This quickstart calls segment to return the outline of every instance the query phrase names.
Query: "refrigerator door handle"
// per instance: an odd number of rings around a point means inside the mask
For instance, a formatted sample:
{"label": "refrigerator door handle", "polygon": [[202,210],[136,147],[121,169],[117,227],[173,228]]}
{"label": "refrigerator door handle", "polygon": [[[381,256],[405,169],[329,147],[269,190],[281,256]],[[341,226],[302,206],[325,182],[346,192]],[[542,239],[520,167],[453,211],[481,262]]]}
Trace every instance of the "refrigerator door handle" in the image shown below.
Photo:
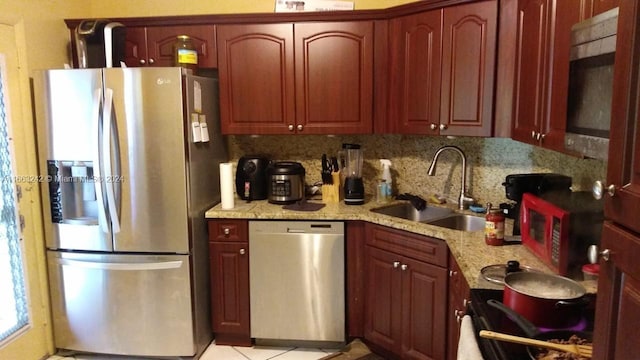
{"label": "refrigerator door handle", "polygon": [[183,261],[179,260],[155,262],[144,263],[146,262],[138,263],[111,263],[88,261],[64,259],[55,259],[55,263],[56,263],[62,266],[68,266],[93,269],[106,270],[116,270],[133,271],[152,270],[173,269],[182,267]]}
{"label": "refrigerator door handle", "polygon": [[93,167],[94,183],[98,212],[98,220],[99,228],[105,233],[109,233],[108,225],[106,215],[106,211],[102,188],[102,182],[100,181],[102,173],[102,154],[100,146],[100,136],[101,114],[100,114],[103,103],[102,102],[102,88],[95,89],[93,105],[93,122],[94,126],[93,131],[93,137],[95,146],[94,151]]}
{"label": "refrigerator door handle", "polygon": [[[112,168],[111,149],[111,137],[112,127],[114,126],[112,113],[113,107],[113,90],[109,88],[105,88],[105,102],[103,110],[103,117],[104,121],[103,126],[102,141],[102,159],[104,163],[104,172],[103,177],[98,179],[100,181],[104,183],[107,197],[107,206],[111,220],[112,232],[115,234],[120,232],[120,222],[118,213],[114,186],[116,178]],[[117,157],[120,155],[116,153]]]}

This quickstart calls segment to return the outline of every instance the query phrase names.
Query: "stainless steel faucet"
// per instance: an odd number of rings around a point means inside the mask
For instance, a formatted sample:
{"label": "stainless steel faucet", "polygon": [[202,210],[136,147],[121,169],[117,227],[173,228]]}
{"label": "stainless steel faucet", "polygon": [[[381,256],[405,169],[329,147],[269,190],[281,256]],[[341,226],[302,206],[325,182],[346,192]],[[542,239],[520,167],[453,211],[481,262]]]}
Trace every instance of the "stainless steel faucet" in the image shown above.
{"label": "stainless steel faucet", "polygon": [[464,210],[468,204],[474,203],[474,199],[466,194],[466,157],[463,151],[459,148],[455,146],[443,146],[437,150],[434,156],[431,164],[428,170],[428,176],[434,176],[435,174],[436,166],[438,158],[441,153],[446,150],[451,150],[457,153],[461,156],[462,160],[462,164],[461,185],[459,199],[459,209]]}

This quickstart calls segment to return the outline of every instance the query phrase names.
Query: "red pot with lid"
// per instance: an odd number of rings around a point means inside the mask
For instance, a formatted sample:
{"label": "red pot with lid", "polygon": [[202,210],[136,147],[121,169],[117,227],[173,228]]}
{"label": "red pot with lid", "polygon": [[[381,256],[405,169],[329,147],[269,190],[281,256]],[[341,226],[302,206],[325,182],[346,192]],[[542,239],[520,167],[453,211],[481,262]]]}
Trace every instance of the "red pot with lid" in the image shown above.
{"label": "red pot with lid", "polygon": [[504,279],[505,286],[503,296],[503,303],[539,327],[550,328],[566,328],[576,325],[581,319],[582,310],[588,303],[588,299],[585,298],[586,290],[582,285],[566,277],[538,272],[513,272],[506,275]]}

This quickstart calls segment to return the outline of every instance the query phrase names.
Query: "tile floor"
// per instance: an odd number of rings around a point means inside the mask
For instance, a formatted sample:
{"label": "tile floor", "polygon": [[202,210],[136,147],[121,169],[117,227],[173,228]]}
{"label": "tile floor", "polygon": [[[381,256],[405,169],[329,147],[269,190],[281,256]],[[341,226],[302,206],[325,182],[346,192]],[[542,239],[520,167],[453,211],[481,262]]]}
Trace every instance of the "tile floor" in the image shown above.
{"label": "tile floor", "polygon": [[[208,347],[200,358],[200,360],[295,360],[315,360],[320,359],[334,352],[338,351],[338,349],[305,348],[287,347],[268,347],[264,346],[240,347],[217,345],[214,342]],[[117,356],[81,355],[70,355],[58,354],[48,358],[47,360],[123,360],[130,359],[129,357]],[[135,360],[152,360],[146,359],[138,358]],[[163,360],[168,359],[172,358],[163,358]]]}

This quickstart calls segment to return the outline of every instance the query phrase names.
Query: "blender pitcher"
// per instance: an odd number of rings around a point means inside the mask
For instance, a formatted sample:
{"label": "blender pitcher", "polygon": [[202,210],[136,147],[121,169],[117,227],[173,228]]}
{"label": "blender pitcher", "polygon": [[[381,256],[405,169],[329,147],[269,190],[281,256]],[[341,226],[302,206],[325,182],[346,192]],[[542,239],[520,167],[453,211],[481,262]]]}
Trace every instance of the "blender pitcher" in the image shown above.
{"label": "blender pitcher", "polygon": [[344,200],[346,205],[359,205],[364,204],[364,188],[362,176],[363,155],[359,144],[345,144],[342,145],[342,149],[340,152],[340,162],[342,167],[341,172],[344,179]]}

